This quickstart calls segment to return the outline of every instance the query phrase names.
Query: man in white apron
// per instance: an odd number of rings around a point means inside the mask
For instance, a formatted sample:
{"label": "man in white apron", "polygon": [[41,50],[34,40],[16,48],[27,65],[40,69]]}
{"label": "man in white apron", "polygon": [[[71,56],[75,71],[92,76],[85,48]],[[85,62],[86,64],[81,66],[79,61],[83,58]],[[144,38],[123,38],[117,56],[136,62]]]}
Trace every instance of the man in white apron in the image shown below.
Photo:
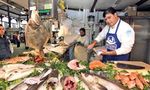
{"label": "man in white apron", "polygon": [[96,43],[102,41],[100,40],[106,39],[106,42],[105,49],[101,49],[101,55],[103,55],[103,57],[102,61],[104,62],[112,60],[128,60],[129,58],[129,53],[130,53],[134,43],[135,39],[135,33],[133,29],[132,29],[130,25],[123,21],[118,17],[115,9],[111,7],[105,10],[107,11],[104,11],[103,16],[107,25],[104,28],[98,35],[93,42],[93,43],[88,46],[88,49],[92,49],[96,44]]}

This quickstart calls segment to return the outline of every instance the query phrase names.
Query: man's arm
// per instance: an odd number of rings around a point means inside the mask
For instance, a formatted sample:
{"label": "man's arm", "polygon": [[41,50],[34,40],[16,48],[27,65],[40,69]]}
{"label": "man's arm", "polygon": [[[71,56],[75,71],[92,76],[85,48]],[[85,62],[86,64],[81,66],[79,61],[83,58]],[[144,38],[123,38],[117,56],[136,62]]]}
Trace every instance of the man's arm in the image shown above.
{"label": "man's arm", "polygon": [[95,39],[88,47],[88,49],[91,49],[96,45],[97,41]]}
{"label": "man's arm", "polygon": [[102,51],[101,55],[117,55],[116,51],[115,50],[113,51],[101,50]]}

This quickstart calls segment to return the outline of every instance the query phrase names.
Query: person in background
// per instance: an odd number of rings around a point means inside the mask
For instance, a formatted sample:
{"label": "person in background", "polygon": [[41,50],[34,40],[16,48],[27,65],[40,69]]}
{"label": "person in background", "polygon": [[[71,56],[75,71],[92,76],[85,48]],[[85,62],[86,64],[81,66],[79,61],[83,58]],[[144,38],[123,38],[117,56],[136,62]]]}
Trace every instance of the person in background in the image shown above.
{"label": "person in background", "polygon": [[17,42],[17,47],[20,47],[20,42],[21,44],[20,40],[20,36],[19,32],[16,32]]}
{"label": "person in background", "polygon": [[85,28],[80,28],[79,32],[80,34],[77,38],[75,42],[73,42],[73,43],[69,49],[69,58],[70,60],[74,59],[74,55],[73,54],[75,45],[78,44],[85,46],[89,45],[88,44],[87,35],[86,37],[86,32]]}
{"label": "person in background", "polygon": [[80,34],[76,41],[77,42],[85,46],[89,45],[88,44],[86,33],[86,32],[85,28],[80,28],[80,31],[79,29]]}
{"label": "person in background", "polygon": [[10,41],[6,35],[5,36],[5,31],[3,26],[2,25],[1,23],[0,25],[0,60],[2,60],[10,57],[13,51],[13,49],[11,45]]}
{"label": "person in background", "polygon": [[97,43],[104,39],[106,39],[105,44],[105,48],[101,49],[101,55],[103,56],[102,61],[104,62],[112,60],[129,60],[129,53],[130,53],[134,43],[135,39],[135,33],[134,31],[129,24],[128,24],[119,18],[117,14],[115,9],[111,7],[105,10],[107,11],[104,11],[103,16],[107,25],[103,28],[103,29],[98,35],[92,43],[88,47],[88,49],[92,49],[96,44]]}

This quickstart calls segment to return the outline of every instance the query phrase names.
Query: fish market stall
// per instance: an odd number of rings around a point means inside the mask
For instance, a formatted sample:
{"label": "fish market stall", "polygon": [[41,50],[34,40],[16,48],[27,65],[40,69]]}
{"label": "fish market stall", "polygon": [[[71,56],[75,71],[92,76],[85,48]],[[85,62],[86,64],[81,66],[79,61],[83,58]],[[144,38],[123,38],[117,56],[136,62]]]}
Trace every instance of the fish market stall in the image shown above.
{"label": "fish market stall", "polygon": [[[25,43],[27,47],[32,48],[32,51],[24,52],[17,56],[1,61],[0,62],[0,90],[150,90],[150,65],[143,62],[135,61],[109,61],[104,63],[99,59],[95,59],[96,56],[101,54],[99,49],[94,48],[90,50],[85,46],[80,45],[76,44],[76,40],[79,35],[75,32],[82,27],[86,28],[88,34],[89,44],[93,40],[96,33],[97,33],[96,28],[97,23],[96,18],[100,18],[99,17],[94,9],[94,12],[90,12],[89,10],[84,9],[78,12],[79,17],[70,20],[65,13],[64,0],[30,0],[30,2],[32,9],[31,15],[25,29],[25,37],[26,43]],[[74,43],[75,45],[73,54],[76,58],[72,60],[68,59],[63,55],[68,55],[68,50]],[[61,14],[58,13],[56,4],[58,4]],[[55,22],[60,23],[54,27]],[[95,3],[99,0],[94,0]],[[88,18],[89,16],[94,18]]]}
{"label": "fish market stall", "polygon": [[[130,64],[137,65],[137,63],[140,67],[140,65],[144,67],[144,69],[130,69],[118,69],[112,62],[104,63],[98,60],[94,60],[90,62],[85,61],[81,61],[76,59],[67,62],[61,58],[55,53],[51,52],[45,54],[45,56],[46,60],[41,62],[36,61],[34,56],[29,56],[28,60],[24,61],[20,61],[19,63],[11,64],[10,63],[8,59],[9,64],[4,62],[1,62],[0,73],[1,73],[0,80],[0,89],[3,90],[149,90],[150,80],[150,74],[149,69],[150,71],[150,65],[146,64],[142,62],[129,62],[131,61],[123,62],[121,61],[117,63],[121,63]],[[22,58],[17,58],[20,59]]]}

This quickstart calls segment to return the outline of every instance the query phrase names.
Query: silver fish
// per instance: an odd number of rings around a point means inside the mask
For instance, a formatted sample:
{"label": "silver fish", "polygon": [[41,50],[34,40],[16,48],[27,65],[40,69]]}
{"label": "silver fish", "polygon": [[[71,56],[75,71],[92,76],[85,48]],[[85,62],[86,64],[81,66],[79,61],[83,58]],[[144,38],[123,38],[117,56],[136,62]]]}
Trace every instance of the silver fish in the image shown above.
{"label": "silver fish", "polygon": [[[88,77],[87,77],[83,75],[80,77],[79,78],[88,86],[89,90],[108,90],[106,88],[98,83],[96,79],[95,81],[94,78],[90,77],[92,76]],[[90,81],[90,79],[91,79],[91,80]]]}
{"label": "silver fish", "polygon": [[[41,74],[42,75],[38,76],[32,78],[33,77],[27,78],[21,82],[21,83],[17,85],[13,88],[10,90],[27,90],[32,87],[33,89],[34,87],[37,88],[39,84],[40,85],[45,81],[40,81],[41,77],[44,78],[46,77],[47,74],[48,76],[47,72],[51,73],[49,72],[53,70],[51,69],[44,69]],[[34,82],[40,82],[38,84],[38,85]],[[33,79],[34,78],[34,81],[32,81]],[[46,72],[46,76],[45,74]],[[36,81],[35,80],[36,78]],[[29,83],[30,82],[32,83]],[[31,88],[31,90],[32,90],[32,89]]]}
{"label": "silver fish", "polygon": [[10,90],[26,90],[28,87],[28,85],[22,82],[21,84],[20,82],[20,84],[16,86],[12,89]]}
{"label": "silver fish", "polygon": [[17,79],[26,77],[27,76],[33,72],[35,68],[32,68],[24,70],[20,71],[17,71],[10,74],[10,75],[7,79],[7,81],[12,81]]}
{"label": "silver fish", "polygon": [[74,77],[77,83],[78,81],[79,85],[78,83],[79,86],[77,87],[81,87],[85,90],[90,90],[87,84],[84,84],[86,83],[82,81],[79,77],[75,75]]}
{"label": "silver fish", "polygon": [[12,70],[20,69],[18,70],[23,69],[33,68],[34,66],[35,65],[30,65],[18,64],[9,64],[2,67],[2,68],[6,73],[9,72],[14,71]]}
{"label": "silver fish", "polygon": [[[44,82],[36,89],[39,90],[63,90],[63,89],[60,85],[58,75],[58,70],[52,70],[52,72],[46,77],[48,78],[45,77],[40,80],[44,80]],[[35,90],[33,88],[29,90]]]}
{"label": "silver fish", "polygon": [[[26,90],[45,90],[45,88],[47,88],[49,78],[56,77],[58,76],[58,71],[50,69],[45,72],[44,70],[44,73],[40,75],[40,78],[41,82],[33,85],[27,88],[29,89]],[[50,87],[50,86],[49,85],[49,87]]]}
{"label": "silver fish", "polygon": [[96,90],[95,87],[93,84],[94,83],[98,84],[95,86],[99,86],[97,87],[101,89],[96,89],[98,90],[127,90],[123,87],[121,87],[113,83],[98,76],[93,74],[89,74],[81,73],[81,79],[88,84],[88,85],[90,89],[91,90]]}
{"label": "silver fish", "polygon": [[29,74],[33,71],[34,65],[30,65],[18,64],[10,64],[6,65],[1,68],[4,72],[3,74],[4,74],[2,78],[6,79],[6,80],[10,81],[24,77]]}

